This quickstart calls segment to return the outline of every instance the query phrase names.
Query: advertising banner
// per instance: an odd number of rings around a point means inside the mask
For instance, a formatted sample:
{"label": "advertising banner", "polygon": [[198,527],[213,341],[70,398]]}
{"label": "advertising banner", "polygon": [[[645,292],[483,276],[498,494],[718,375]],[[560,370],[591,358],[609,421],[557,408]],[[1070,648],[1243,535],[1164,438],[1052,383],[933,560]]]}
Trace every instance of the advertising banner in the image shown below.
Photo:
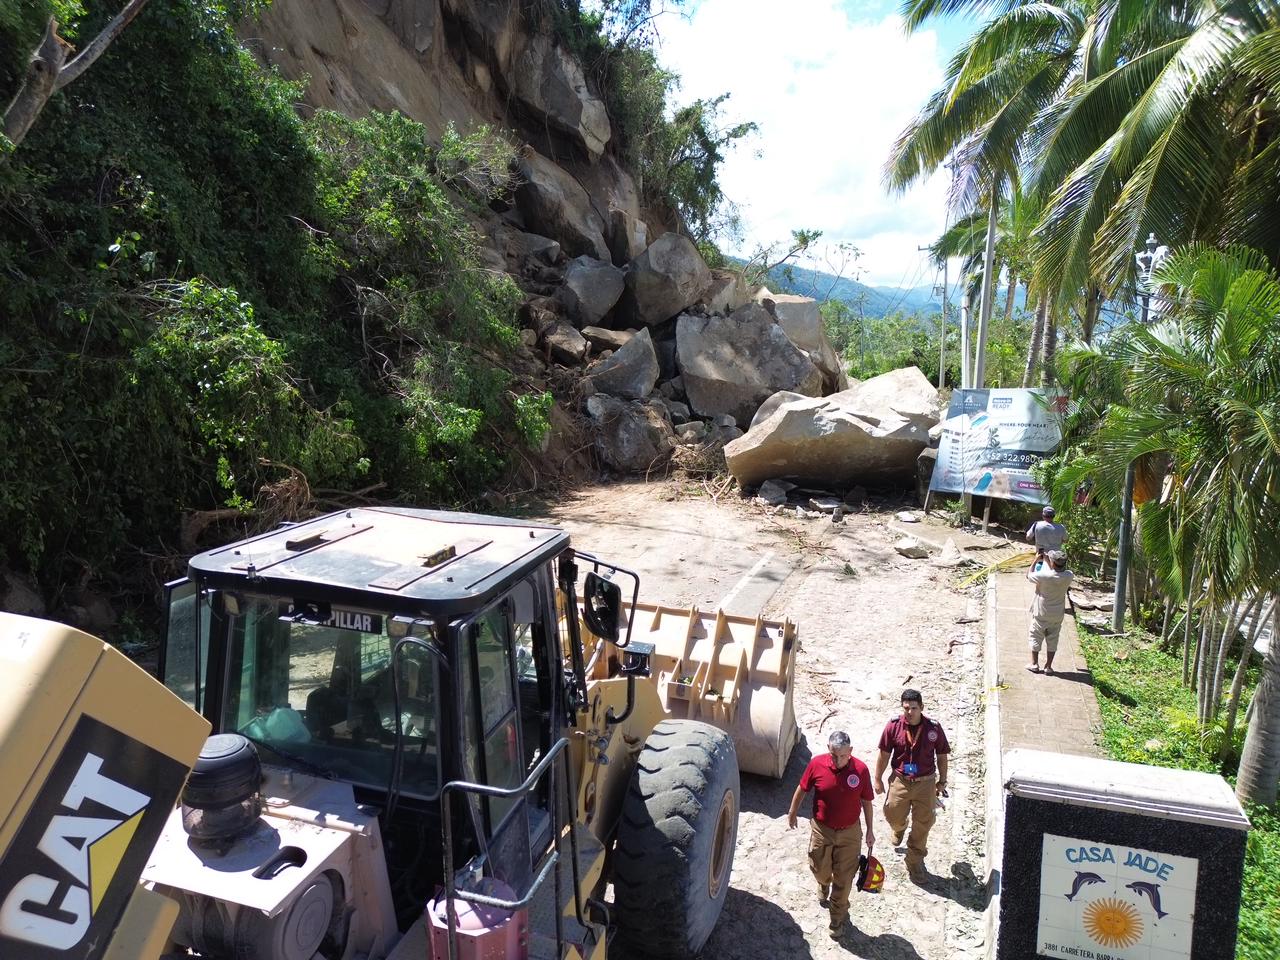
{"label": "advertising banner", "polygon": [[1030,471],[1035,464],[1056,451],[1062,437],[1062,423],[1068,409],[1068,396],[1035,389],[1003,389],[954,390],[942,431],[936,464],[930,485],[932,492],[965,493],[1033,503],[1047,503],[1047,497]]}

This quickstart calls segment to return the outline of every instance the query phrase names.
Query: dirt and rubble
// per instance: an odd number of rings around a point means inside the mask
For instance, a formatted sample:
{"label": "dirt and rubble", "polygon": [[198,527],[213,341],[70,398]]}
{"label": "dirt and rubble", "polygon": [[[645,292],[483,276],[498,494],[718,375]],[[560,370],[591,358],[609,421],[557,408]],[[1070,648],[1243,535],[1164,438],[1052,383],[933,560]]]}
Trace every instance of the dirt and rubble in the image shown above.
{"label": "dirt and rubble", "polygon": [[[980,589],[959,590],[957,568],[900,556],[892,546],[902,535],[895,515],[909,505],[899,500],[871,498],[833,523],[830,514],[797,516],[794,508],[771,507],[730,493],[718,496],[715,484],[674,480],[593,488],[571,496],[543,515],[569,530],[578,546],[634,568],[642,577],[642,598],[712,609],[717,605],[797,621],[801,639],[795,690],[796,717],[803,735],[782,782],[745,775],[736,857],[726,907],[703,956],[747,960],[854,957],[882,960],[963,960],[981,955],[985,936],[981,915],[986,902]],[[922,689],[927,713],[944,724],[953,745],[949,800],[930,837],[929,876],[919,886],[911,882],[877,805],[876,848],[888,875],[881,895],[854,894],[851,927],[839,941],[828,937],[826,911],[818,906],[806,862],[807,828],[788,831],[785,817],[791,794],[812,752],[821,752],[832,729],[847,729],[861,758],[874,768],[878,736],[885,722],[895,715],[903,686]]]}

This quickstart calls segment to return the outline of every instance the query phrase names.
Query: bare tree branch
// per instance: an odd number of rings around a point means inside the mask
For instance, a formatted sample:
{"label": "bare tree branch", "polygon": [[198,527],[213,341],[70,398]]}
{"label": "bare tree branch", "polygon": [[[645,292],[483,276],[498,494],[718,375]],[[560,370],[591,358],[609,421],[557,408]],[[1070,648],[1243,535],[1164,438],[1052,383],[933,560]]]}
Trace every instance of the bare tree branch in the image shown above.
{"label": "bare tree branch", "polygon": [[95,62],[106,49],[141,11],[149,0],[130,0],[127,4],[79,54],[62,68],[55,81],[54,92],[61,89],[76,79]]}
{"label": "bare tree branch", "polygon": [[75,80],[92,65],[147,4],[149,0],[130,0],[126,5],[80,53],[68,62],[67,58],[73,48],[57,34],[57,20],[50,18],[40,44],[34,51],[22,84],[4,113],[2,129],[5,137],[15,146],[21,143],[53,94]]}

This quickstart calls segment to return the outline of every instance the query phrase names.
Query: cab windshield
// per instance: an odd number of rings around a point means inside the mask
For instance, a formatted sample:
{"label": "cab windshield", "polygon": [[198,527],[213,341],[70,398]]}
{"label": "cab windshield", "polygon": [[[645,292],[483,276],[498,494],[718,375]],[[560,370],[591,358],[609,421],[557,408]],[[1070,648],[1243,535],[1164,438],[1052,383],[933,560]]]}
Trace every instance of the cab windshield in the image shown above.
{"label": "cab windshield", "polygon": [[[221,729],[238,731],[266,748],[263,760],[384,790],[390,782],[397,729],[391,671],[392,633],[427,636],[429,625],[422,621],[406,622],[366,611],[329,609],[300,616],[277,598],[242,598],[238,610],[228,618],[229,672]],[[437,742],[437,696],[439,677],[435,658],[416,644],[403,647],[396,666],[403,747],[401,791],[428,799],[439,792],[440,776]]]}

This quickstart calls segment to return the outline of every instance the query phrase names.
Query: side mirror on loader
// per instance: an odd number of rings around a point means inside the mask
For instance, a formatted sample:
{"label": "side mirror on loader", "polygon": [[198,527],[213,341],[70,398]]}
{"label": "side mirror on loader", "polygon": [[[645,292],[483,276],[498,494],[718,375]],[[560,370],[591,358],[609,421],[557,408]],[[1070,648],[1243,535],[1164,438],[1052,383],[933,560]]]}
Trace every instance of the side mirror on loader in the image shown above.
{"label": "side mirror on loader", "polygon": [[622,610],[621,591],[618,585],[591,571],[585,578],[583,593],[583,618],[592,633],[619,646],[625,646],[629,636],[621,644]]}

